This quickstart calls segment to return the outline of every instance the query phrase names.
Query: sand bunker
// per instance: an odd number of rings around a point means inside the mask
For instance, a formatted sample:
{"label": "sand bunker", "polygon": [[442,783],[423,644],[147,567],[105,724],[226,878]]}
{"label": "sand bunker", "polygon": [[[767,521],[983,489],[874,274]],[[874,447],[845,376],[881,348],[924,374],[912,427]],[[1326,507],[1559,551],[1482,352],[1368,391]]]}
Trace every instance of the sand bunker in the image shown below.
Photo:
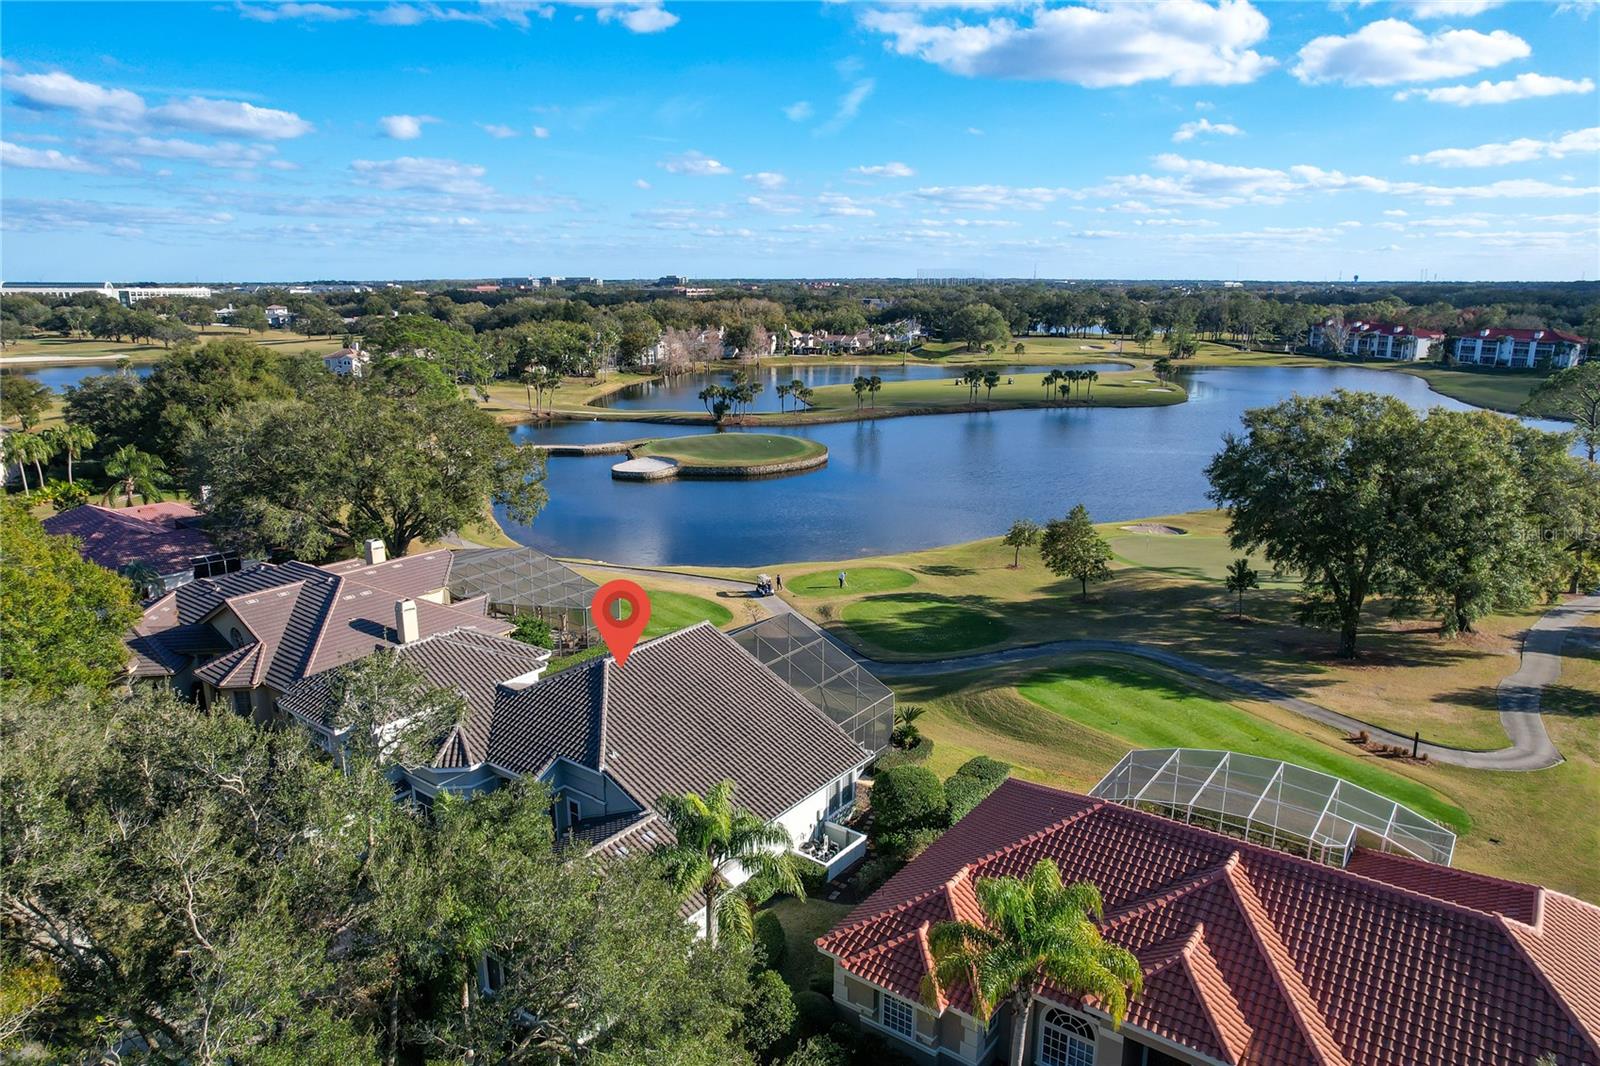
{"label": "sand bunker", "polygon": [[1129,525],[1125,525],[1120,528],[1126,531],[1143,534],[1158,535],[1186,535],[1187,531],[1179,527],[1160,523],[1138,523]]}

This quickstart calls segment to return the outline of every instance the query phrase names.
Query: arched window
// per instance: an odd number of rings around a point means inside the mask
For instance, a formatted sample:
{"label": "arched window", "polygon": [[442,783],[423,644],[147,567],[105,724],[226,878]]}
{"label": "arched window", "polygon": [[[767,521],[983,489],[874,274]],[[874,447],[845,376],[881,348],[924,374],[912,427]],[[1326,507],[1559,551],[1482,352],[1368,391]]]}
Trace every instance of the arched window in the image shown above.
{"label": "arched window", "polygon": [[1088,1020],[1060,1009],[1052,1009],[1043,1018],[1040,1031],[1037,1063],[1041,1066],[1095,1066],[1095,1028]]}
{"label": "arched window", "polygon": [[230,627],[230,641],[235,648],[239,647],[242,643],[242,634],[238,627]]}

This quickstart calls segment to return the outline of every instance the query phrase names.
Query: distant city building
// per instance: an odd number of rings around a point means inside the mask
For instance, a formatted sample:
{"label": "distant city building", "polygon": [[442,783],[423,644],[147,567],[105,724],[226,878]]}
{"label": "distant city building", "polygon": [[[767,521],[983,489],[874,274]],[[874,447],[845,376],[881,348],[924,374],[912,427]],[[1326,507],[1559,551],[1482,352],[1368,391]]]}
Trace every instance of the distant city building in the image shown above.
{"label": "distant city building", "polygon": [[116,286],[109,282],[99,285],[59,284],[0,284],[0,295],[30,295],[53,299],[67,299],[82,293],[93,293],[129,306],[146,299],[175,297],[209,299],[214,290],[204,286]]}
{"label": "distant city building", "polygon": [[519,289],[536,287],[535,279],[524,276],[522,277],[506,277],[498,279],[500,288]]}
{"label": "distant city building", "polygon": [[574,289],[581,287],[603,287],[603,278],[587,276],[556,279],[563,288]]}
{"label": "distant city building", "polygon": [[[1360,321],[1347,322],[1343,354],[1360,357],[1402,361],[1418,361],[1428,358],[1433,345],[1444,341],[1444,334],[1438,331],[1414,328],[1397,324]],[[1330,349],[1333,345],[1334,320],[1330,319],[1311,327],[1308,337],[1312,349]]]}
{"label": "distant city building", "polygon": [[665,287],[670,288],[681,287],[687,285],[688,280],[685,276],[679,275],[666,275],[659,278],[655,284],[659,287]]}
{"label": "distant city building", "polygon": [[1551,368],[1562,369],[1582,363],[1586,356],[1586,342],[1581,338],[1558,330],[1530,329],[1486,328],[1456,339],[1453,354],[1457,363],[1515,369]]}

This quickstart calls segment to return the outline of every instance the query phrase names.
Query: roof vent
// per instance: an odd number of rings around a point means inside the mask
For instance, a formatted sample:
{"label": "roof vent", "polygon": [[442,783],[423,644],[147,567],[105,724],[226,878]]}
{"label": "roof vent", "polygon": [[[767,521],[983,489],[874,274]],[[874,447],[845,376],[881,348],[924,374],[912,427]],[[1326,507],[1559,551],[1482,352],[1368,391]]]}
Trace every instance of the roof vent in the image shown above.
{"label": "roof vent", "polygon": [[371,566],[385,562],[387,558],[385,542],[377,537],[365,541],[363,545],[363,556],[367,565]]}
{"label": "roof vent", "polygon": [[395,605],[395,626],[397,643],[405,645],[417,642],[420,634],[416,602],[410,598],[398,600]]}

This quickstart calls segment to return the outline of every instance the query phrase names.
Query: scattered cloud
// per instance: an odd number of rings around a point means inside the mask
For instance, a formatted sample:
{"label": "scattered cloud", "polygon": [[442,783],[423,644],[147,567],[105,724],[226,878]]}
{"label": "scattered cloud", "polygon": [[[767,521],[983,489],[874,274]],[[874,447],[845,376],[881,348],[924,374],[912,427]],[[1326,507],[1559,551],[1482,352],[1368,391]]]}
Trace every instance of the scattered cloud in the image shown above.
{"label": "scattered cloud", "polygon": [[983,129],[975,127],[969,127],[965,130],[967,134],[973,136],[984,136],[985,132]]}
{"label": "scattered cloud", "polygon": [[396,140],[414,140],[420,138],[425,124],[436,123],[441,121],[433,116],[397,114],[381,117],[378,124],[384,136]]}
{"label": "scattered cloud", "polygon": [[1585,94],[1595,91],[1595,82],[1587,77],[1577,80],[1531,73],[1525,73],[1508,80],[1493,82],[1485,80],[1473,85],[1462,85],[1423,89],[1402,90],[1394,95],[1395,100],[1421,98],[1430,102],[1449,104],[1461,107],[1505,103],[1526,99],[1571,94]]}
{"label": "scattered cloud", "polygon": [[807,120],[813,115],[813,106],[809,101],[801,100],[788,105],[781,110],[790,121],[801,122]]}
{"label": "scattered cloud", "polygon": [[1507,0],[1411,0],[1403,5],[1412,17],[1420,19],[1471,18],[1502,5]]}
{"label": "scattered cloud", "polygon": [[639,189],[644,190],[648,190],[652,188],[652,184],[645,179],[639,178],[634,181],[634,186]]}
{"label": "scattered cloud", "polygon": [[875,89],[876,83],[871,77],[856,82],[840,99],[833,115],[828,121],[817,128],[817,134],[833,134],[852,121],[859,113],[862,106]]}
{"label": "scattered cloud", "polygon": [[855,198],[838,194],[824,194],[817,197],[817,203],[823,215],[837,217],[874,217],[876,212]]}
{"label": "scattered cloud", "polygon": [[340,21],[357,17],[358,12],[349,7],[342,7],[321,3],[284,3],[280,4],[242,3],[237,6],[240,15],[247,19],[261,22],[294,21],[323,22]]}
{"label": "scattered cloud", "polygon": [[1600,126],[1567,133],[1554,140],[1522,138],[1503,143],[1490,143],[1471,148],[1446,148],[1409,156],[1409,163],[1435,165],[1445,167],[1488,167],[1544,159],[1559,159],[1571,154],[1600,152]]}
{"label": "scattered cloud", "polygon": [[490,136],[497,139],[510,139],[518,136],[518,132],[513,128],[507,125],[478,123],[479,127]]}
{"label": "scattered cloud", "polygon": [[393,160],[354,160],[350,166],[359,181],[387,190],[410,190],[446,194],[481,195],[493,192],[482,180],[486,168],[480,165],[463,163],[449,159],[420,157],[401,157]]}
{"label": "scattered cloud", "polygon": [[550,135],[550,131],[547,127],[535,125],[531,130],[532,136],[537,139],[548,139]]}
{"label": "scattered cloud", "polygon": [[40,110],[65,110],[89,117],[123,121],[139,119],[146,110],[145,102],[138,94],[125,89],[109,88],[81,80],[61,71],[24,74],[6,72],[0,84],[23,106]]}
{"label": "scattered cloud", "polygon": [[769,171],[763,171],[745,175],[743,179],[764,189],[773,190],[780,188],[787,183],[787,179],[783,174]]}
{"label": "scattered cloud", "polygon": [[897,161],[893,161],[882,164],[857,166],[851,172],[870,177],[907,178],[915,175],[915,170],[907,164]]}
{"label": "scattered cloud", "polygon": [[698,176],[709,176],[731,174],[732,170],[723,163],[696,150],[691,150],[661,161],[658,166],[670,173]]}
{"label": "scattered cloud", "polygon": [[906,7],[868,9],[859,19],[863,27],[887,36],[887,46],[897,54],[916,57],[962,76],[1067,82],[1093,88],[1130,85],[1149,80],[1166,80],[1179,85],[1251,83],[1276,64],[1252,48],[1267,37],[1269,20],[1247,0],[1220,0],[1215,5],[1195,0],[1169,0],[1165,3],[1035,8],[1026,24],[1008,14],[970,22],[938,8]]}
{"label": "scattered cloud", "polygon": [[639,3],[614,5],[610,4],[601,6],[597,12],[597,19],[603,23],[617,22],[632,32],[642,34],[652,34],[668,29],[680,21],[678,16],[666,10],[661,3],[647,1]]}
{"label": "scattered cloud", "polygon": [[1473,30],[1447,29],[1430,35],[1400,19],[1384,19],[1367,25],[1347,36],[1324,36],[1313,39],[1300,50],[1293,74],[1307,84],[1334,82],[1355,86],[1379,86],[1462,76],[1532,54],[1525,40],[1501,29],[1486,34]]}
{"label": "scattered cloud", "polygon": [[164,124],[211,134],[245,136],[266,139],[291,139],[305,135],[314,129],[312,124],[291,111],[260,107],[246,102],[212,99],[199,96],[172,101],[150,111],[150,118]]}
{"label": "scattered cloud", "polygon": [[1072,195],[1071,190],[1040,187],[1023,188],[993,184],[957,186],[930,186],[917,189],[915,194],[918,198],[934,202],[947,207],[984,210],[1015,209],[1038,210],[1064,196]]}
{"label": "scattered cloud", "polygon": [[79,173],[100,173],[102,168],[81,158],[63,153],[56,149],[38,149],[12,143],[8,141],[0,141],[0,165],[13,168],[46,170]]}
{"label": "scattered cloud", "polygon": [[1203,134],[1223,136],[1238,136],[1243,134],[1243,130],[1237,126],[1229,123],[1214,123],[1207,119],[1203,118],[1198,120],[1184,123],[1172,134],[1172,141],[1176,143],[1187,142]]}
{"label": "scattered cloud", "polygon": [[84,145],[96,156],[102,158],[142,157],[194,163],[220,169],[249,170],[264,164],[281,168],[282,161],[273,159],[276,149],[269,145],[249,145],[226,141],[207,144],[178,138],[162,138],[140,136],[131,138],[103,138]]}

